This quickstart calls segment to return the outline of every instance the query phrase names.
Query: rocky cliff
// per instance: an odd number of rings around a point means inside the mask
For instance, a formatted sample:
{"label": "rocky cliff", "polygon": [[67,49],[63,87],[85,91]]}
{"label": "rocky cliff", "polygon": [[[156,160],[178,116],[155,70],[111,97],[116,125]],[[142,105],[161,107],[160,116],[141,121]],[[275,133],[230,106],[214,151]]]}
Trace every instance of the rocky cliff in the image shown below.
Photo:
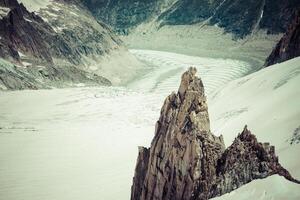
{"label": "rocky cliff", "polygon": [[225,29],[225,31],[234,33],[237,37],[243,37],[259,29],[265,29],[270,33],[281,33],[286,31],[296,9],[300,7],[300,2],[296,0],[290,0],[284,1],[278,0],[272,1],[274,0],[217,0],[211,1],[203,0],[199,1],[191,0],[181,0],[176,3],[177,5],[168,10],[159,17],[163,24],[168,24],[172,25],[181,24],[188,24],[202,22],[208,20],[208,24],[217,25]]}
{"label": "rocky cliff", "polygon": [[159,200],[176,200],[207,199],[227,193],[255,179],[264,178],[271,175],[276,174],[282,175],[289,180],[299,183],[279,164],[274,147],[266,143],[259,143],[246,127],[243,130],[234,141],[232,145],[226,149],[223,140],[222,136],[218,137],[212,134],[210,130],[210,124],[207,104],[202,81],[194,75],[197,73],[195,68],[191,68],[183,74],[181,84],[177,93],[172,93],[165,101],[161,111],[161,115],[157,123],[154,137],[150,148],[140,147],[133,181],[131,197],[132,200],[150,200],[154,199]]}
{"label": "rocky cliff", "polygon": [[288,29],[288,30],[277,44],[270,55],[267,59],[265,65],[265,66],[269,66],[278,63],[294,58],[300,56],[300,8],[296,13],[293,21],[290,25]]}

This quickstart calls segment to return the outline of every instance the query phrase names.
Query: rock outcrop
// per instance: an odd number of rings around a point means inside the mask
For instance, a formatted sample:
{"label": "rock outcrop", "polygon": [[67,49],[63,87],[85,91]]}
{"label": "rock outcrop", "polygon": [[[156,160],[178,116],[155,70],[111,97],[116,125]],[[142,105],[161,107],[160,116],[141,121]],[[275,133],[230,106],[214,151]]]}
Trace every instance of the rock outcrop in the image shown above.
{"label": "rock outcrop", "polygon": [[275,147],[270,145],[269,143],[262,143],[258,142],[256,138],[247,128],[246,125],[244,129],[238,136],[234,141],[232,145],[228,147],[219,159],[216,168],[217,180],[210,193],[209,197],[213,197],[222,195],[240,187],[241,186],[250,182],[253,180],[265,178],[272,175],[277,174],[284,177],[288,180],[299,184],[300,182],[292,177],[287,170],[282,167],[278,162],[278,158],[275,153]]}
{"label": "rock outcrop", "polygon": [[278,63],[300,56],[300,7],[297,13],[296,12],[295,18],[289,27],[288,30],[277,44],[270,55],[267,59],[265,65],[265,66],[269,66]]}
{"label": "rock outcrop", "polygon": [[274,151],[274,147],[267,144],[259,143],[246,127],[238,136],[230,147],[225,150],[225,147],[222,136],[218,137],[212,134],[210,130],[210,124],[207,104],[202,81],[194,75],[197,73],[195,68],[191,68],[182,75],[181,84],[177,93],[172,93],[165,101],[161,111],[161,115],[156,125],[155,135],[150,148],[140,147],[132,188],[131,200],[176,200],[207,199],[227,193],[255,179],[264,178],[273,174],[278,174],[283,176],[290,180],[297,182],[290,175],[279,163]]}

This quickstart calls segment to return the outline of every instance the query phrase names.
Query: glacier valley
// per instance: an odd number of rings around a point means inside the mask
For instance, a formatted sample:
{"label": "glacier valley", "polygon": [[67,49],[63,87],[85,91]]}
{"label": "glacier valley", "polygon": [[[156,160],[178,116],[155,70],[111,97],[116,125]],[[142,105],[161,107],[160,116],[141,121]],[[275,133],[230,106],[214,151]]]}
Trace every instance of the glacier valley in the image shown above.
{"label": "glacier valley", "polygon": [[[134,49],[130,51],[145,65],[144,71],[123,87],[87,87],[83,84],[76,88],[41,90],[27,90],[0,93],[0,196],[5,196],[7,200],[21,199],[28,200],[77,200],[88,199],[121,200],[129,199],[134,169],[139,146],[149,146],[154,132],[155,124],[165,97],[178,87],[181,74],[190,66],[195,66],[204,83],[208,100],[212,129],[215,134],[223,134],[227,146],[246,123],[261,141],[272,142],[282,162],[295,178],[300,178],[300,162],[297,154],[300,150],[299,144],[300,130],[300,95],[299,91],[295,91],[300,81],[300,57],[262,70],[244,61],[198,57],[159,51]],[[287,195],[292,199],[300,199],[300,186],[287,181],[283,178],[276,175],[263,180],[254,181],[229,194],[216,199],[282,199]]]}

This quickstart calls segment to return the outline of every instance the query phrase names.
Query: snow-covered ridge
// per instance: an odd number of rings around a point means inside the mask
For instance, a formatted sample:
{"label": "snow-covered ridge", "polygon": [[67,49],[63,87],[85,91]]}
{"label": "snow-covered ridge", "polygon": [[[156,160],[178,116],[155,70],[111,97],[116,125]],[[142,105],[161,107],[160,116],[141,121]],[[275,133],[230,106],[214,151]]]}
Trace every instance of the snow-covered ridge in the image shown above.
{"label": "snow-covered ridge", "polygon": [[53,2],[51,1],[53,0],[18,0],[19,3],[23,3],[24,5],[29,11],[34,12],[46,7]]}

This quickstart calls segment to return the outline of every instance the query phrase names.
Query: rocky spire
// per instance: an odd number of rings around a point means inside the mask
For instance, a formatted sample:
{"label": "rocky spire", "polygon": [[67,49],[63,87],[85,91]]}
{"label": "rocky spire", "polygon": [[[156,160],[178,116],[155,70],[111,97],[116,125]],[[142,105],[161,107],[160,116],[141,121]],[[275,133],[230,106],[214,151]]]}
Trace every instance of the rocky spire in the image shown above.
{"label": "rocky spire", "polygon": [[208,111],[203,83],[196,75],[196,68],[191,68],[183,74],[180,86],[177,93],[172,93],[165,101],[161,111],[161,115],[156,125],[155,135],[150,148],[139,147],[139,152],[132,189],[131,200],[177,200],[206,199],[227,193],[256,178],[263,178],[276,173],[292,178],[280,165],[277,158],[274,153],[274,147],[264,144],[258,143],[255,137],[245,128],[243,132],[239,135],[231,146],[226,151],[222,136],[218,137],[213,135],[210,130],[210,125]]}

